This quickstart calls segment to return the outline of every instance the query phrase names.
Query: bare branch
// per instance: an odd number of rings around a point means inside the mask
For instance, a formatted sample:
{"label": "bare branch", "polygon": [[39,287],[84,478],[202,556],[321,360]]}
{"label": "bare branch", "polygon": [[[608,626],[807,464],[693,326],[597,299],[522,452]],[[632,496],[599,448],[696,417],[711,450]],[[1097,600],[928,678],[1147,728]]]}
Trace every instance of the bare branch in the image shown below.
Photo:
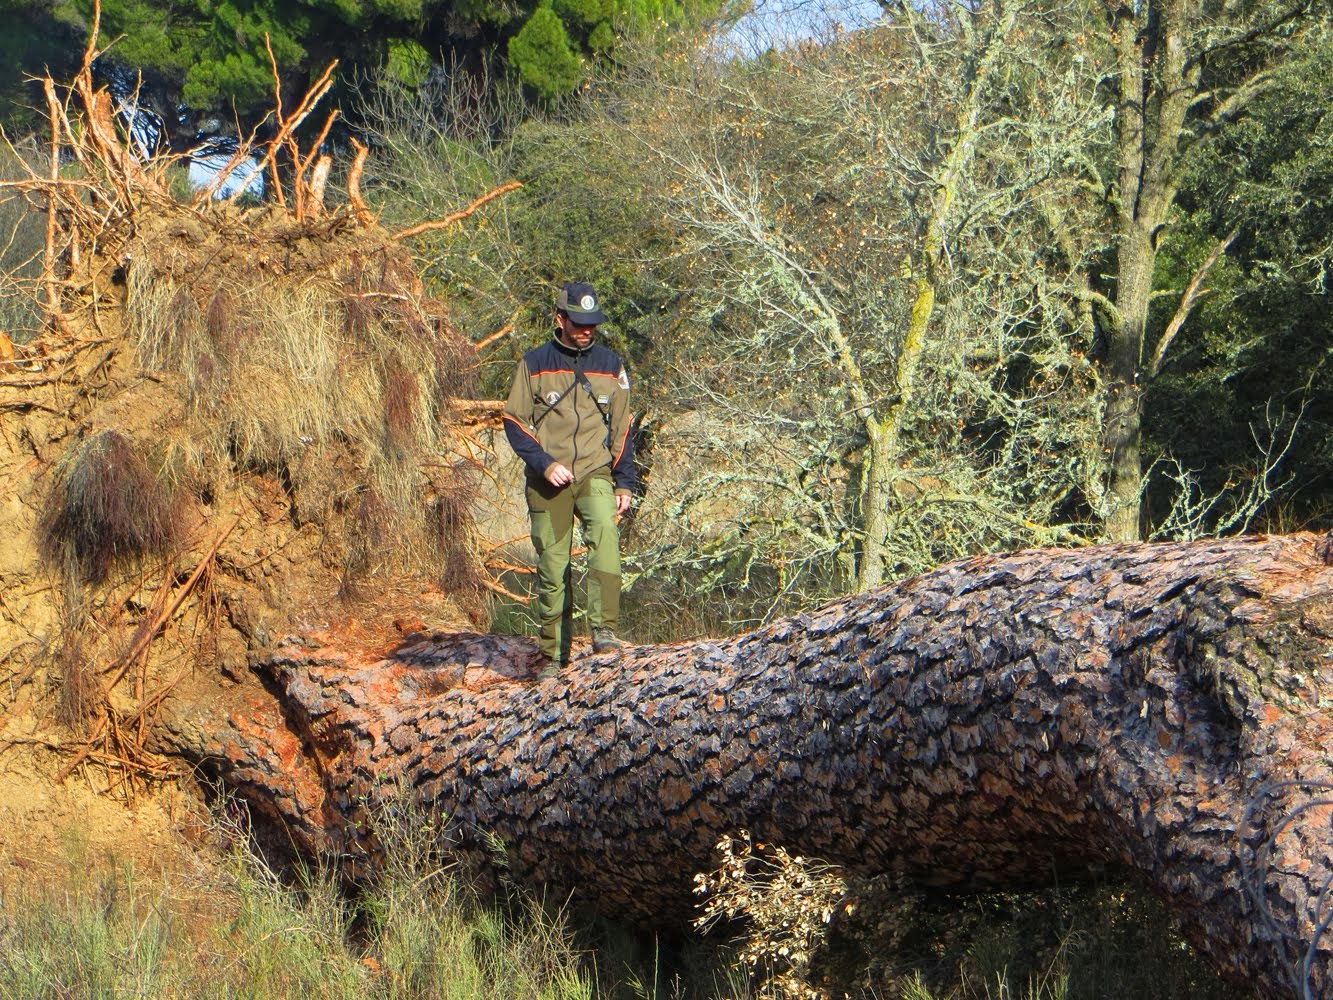
{"label": "bare branch", "polygon": [[1275,13],[1272,17],[1245,30],[1201,48],[1187,59],[1185,65],[1186,69],[1193,69],[1214,56],[1229,49],[1249,44],[1262,38],[1274,35],[1278,29],[1312,12],[1313,4],[1308,0],[1301,1]]}
{"label": "bare branch", "polygon": [[1234,230],[1215,245],[1205,260],[1195,272],[1183,293],[1175,312],[1158,341],[1149,369],[1152,376],[1156,376],[1161,370],[1166,354],[1198,300],[1208,293],[1202,286],[1209,272],[1234,241],[1239,233]]}
{"label": "bare branch", "polygon": [[475,200],[465,208],[438,220],[419,224],[394,234],[393,239],[400,240],[419,235],[425,232],[447,228],[470,216],[478,209],[492,200],[523,186],[520,181],[509,181],[488,192]]}

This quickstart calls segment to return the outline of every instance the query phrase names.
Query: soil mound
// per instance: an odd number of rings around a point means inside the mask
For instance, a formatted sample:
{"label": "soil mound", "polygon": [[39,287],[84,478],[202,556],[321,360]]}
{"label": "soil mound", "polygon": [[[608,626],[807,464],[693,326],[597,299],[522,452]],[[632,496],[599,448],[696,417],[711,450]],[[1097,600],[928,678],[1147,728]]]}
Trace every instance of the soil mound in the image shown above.
{"label": "soil mound", "polygon": [[[476,468],[454,413],[471,391],[476,352],[422,287],[409,248],[377,226],[355,191],[362,159],[353,164],[347,205],[329,210],[323,203],[328,164],[300,155],[283,205],[243,207],[169,197],[166,168],[152,174],[125,154],[101,95],[83,78],[72,87],[89,127],[73,128],[62,110],[55,125],[69,147],[52,149],[52,158],[78,161],[79,180],[9,186],[43,211],[32,224],[49,223],[40,292],[51,321],[45,335],[0,353],[0,680],[0,788],[1,856],[32,851],[13,846],[35,822],[52,831],[90,806],[69,799],[71,784],[134,801],[182,775],[179,764],[153,754],[153,725],[168,702],[254,705],[250,659],[291,632],[320,632],[368,650],[384,649],[417,631],[475,628],[485,620],[484,585],[470,518]],[[281,121],[275,145],[288,140],[290,121]]]}

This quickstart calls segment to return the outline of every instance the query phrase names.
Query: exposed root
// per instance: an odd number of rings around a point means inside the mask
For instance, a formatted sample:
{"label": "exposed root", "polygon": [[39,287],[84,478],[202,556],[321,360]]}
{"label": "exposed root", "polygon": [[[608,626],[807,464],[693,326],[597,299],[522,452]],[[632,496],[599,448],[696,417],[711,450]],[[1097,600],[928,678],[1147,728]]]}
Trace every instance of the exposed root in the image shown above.
{"label": "exposed root", "polygon": [[[157,590],[158,606],[139,628],[129,648],[107,671],[115,673],[102,689],[98,702],[101,709],[100,719],[88,742],[59,773],[56,781],[63,781],[87,758],[113,742],[123,755],[128,754],[140,762],[147,753],[143,747],[143,730],[141,725],[136,739],[129,738],[119,729],[117,713],[110,701],[110,693],[134,665],[142,665],[151,642],[172,618],[212,564],[222,543],[240,521],[237,517],[214,541],[194,571],[168,603],[169,581]],[[141,674],[140,689],[140,707],[131,718],[132,723],[143,724],[148,713],[162,701],[179,680],[180,676],[159,690],[150,698],[143,698]]]}
{"label": "exposed root", "polygon": [[510,181],[481,196],[464,209],[453,213],[439,220],[422,223],[396,233],[393,238],[398,241],[427,232],[447,228],[471,215],[479,208],[494,199],[521,187],[521,183],[517,181]]}
{"label": "exposed root", "polygon": [[[484,622],[489,593],[520,601],[497,580],[506,567],[487,566],[472,534],[471,506],[485,438],[498,419],[497,404],[472,400],[478,350],[423,287],[405,238],[461,223],[519,184],[505,183],[444,218],[389,235],[360,193],[369,150],[356,142],[340,202],[332,161],[319,150],[338,114],[330,112],[309,143],[297,141],[333,84],[332,63],[290,112],[282,106],[276,63],[272,138],[259,142],[253,132],[212,183],[182,202],[171,191],[179,157],[139,158],[107,93],[95,89],[91,68],[100,53],[91,39],[72,83],[41,80],[49,124],[38,148],[14,159],[27,171],[0,183],[0,198],[19,197],[45,213],[28,280],[46,320],[43,333],[27,343],[0,341],[0,450],[8,448],[6,475],[28,510],[48,509],[48,518],[17,528],[45,541],[46,563],[26,571],[59,579],[42,612],[65,643],[71,738],[43,743],[64,756],[60,778],[96,763],[125,796],[175,771],[147,750],[156,713],[168,698],[215,668],[234,683],[245,683],[248,657],[298,617],[381,641],[393,616],[427,621],[433,629]],[[213,197],[233,171],[254,159],[273,201],[247,205],[239,191],[222,200]],[[72,485],[61,476],[100,445],[115,444],[115,460],[83,463]],[[29,644],[47,668],[61,640]],[[0,626],[21,624],[25,611],[0,609]],[[57,683],[28,682],[26,697],[44,697]],[[97,37],[101,9],[94,3],[92,36]],[[183,524],[204,524],[187,539]],[[195,567],[181,582],[179,564]]]}

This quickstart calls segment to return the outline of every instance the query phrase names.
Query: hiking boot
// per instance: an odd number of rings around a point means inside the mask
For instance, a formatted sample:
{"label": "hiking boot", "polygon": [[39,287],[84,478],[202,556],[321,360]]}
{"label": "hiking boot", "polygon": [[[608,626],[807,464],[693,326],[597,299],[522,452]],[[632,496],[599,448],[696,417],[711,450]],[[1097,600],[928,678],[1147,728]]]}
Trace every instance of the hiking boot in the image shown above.
{"label": "hiking boot", "polygon": [[543,654],[538,658],[537,665],[538,670],[536,676],[540,679],[547,679],[556,677],[565,665],[563,660],[550,657]]}
{"label": "hiking boot", "polygon": [[612,630],[608,628],[593,628],[592,633],[592,652],[597,653],[615,652],[625,648],[628,644],[618,639]]}

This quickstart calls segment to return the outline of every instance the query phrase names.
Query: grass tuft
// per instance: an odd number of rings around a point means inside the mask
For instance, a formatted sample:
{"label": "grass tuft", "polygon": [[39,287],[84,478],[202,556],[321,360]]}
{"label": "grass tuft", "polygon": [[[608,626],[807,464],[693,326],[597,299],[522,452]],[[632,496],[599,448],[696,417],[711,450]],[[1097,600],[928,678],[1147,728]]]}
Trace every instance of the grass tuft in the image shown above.
{"label": "grass tuft", "polygon": [[386,433],[385,452],[399,460],[411,453],[414,440],[414,425],[419,409],[420,386],[417,379],[403,364],[399,357],[390,355],[385,358],[382,377],[383,381],[384,419]]}
{"label": "grass tuft", "polygon": [[482,585],[483,575],[475,556],[477,550],[472,513],[476,500],[475,489],[465,466],[453,466],[450,471],[453,480],[437,493],[430,508],[429,531],[433,551],[437,554],[438,577],[441,589],[454,596],[459,607],[469,610],[477,620],[484,620],[486,593]]}
{"label": "grass tuft", "polygon": [[[285,273],[263,283],[243,281],[224,268],[201,275],[160,253],[136,256],[128,271],[127,323],[140,363],[149,369],[179,373],[188,389],[189,419],[178,431],[171,474],[181,483],[217,483],[241,469],[286,470],[288,491],[303,521],[315,521],[344,547],[344,592],[360,577],[388,567],[433,573],[441,550],[449,556],[449,574],[467,578],[478,570],[461,565],[477,558],[453,545],[439,546],[439,496],[448,489],[470,490],[465,477],[435,472],[450,449],[450,399],[470,393],[475,376],[475,352],[422,295],[411,273],[387,264],[380,248],[373,264],[355,247],[287,245],[282,232],[255,233],[255,254],[263,254],[268,239],[276,257],[310,268],[307,274]],[[460,502],[446,501],[452,540]]]}
{"label": "grass tuft", "polygon": [[166,551],[179,536],[179,509],[171,493],[155,477],[131,443],[115,429],[94,434],[66,453],[57,465],[52,486],[39,517],[39,546],[45,559],[74,577],[90,582],[102,582],[115,562]]}
{"label": "grass tuft", "polygon": [[217,356],[225,358],[235,358],[244,347],[244,330],[237,322],[235,299],[227,287],[221,286],[215,290],[210,298],[204,316],[205,328],[210,342]]}
{"label": "grass tuft", "polygon": [[95,665],[87,652],[82,630],[65,630],[56,658],[56,669],[61,682],[56,705],[56,720],[80,733],[98,708],[102,693]]}
{"label": "grass tuft", "polygon": [[[1075,889],[1021,896],[985,896],[938,910],[921,899],[908,926],[893,930],[894,943],[850,975],[827,977],[829,955],[819,947],[801,974],[787,959],[805,947],[787,912],[761,912],[786,901],[820,924],[834,897],[815,900],[796,859],[767,870],[769,892],[739,867],[725,891],[765,928],[753,924],[737,952],[663,953],[655,938],[646,949],[580,946],[593,929],[572,924],[564,907],[517,892],[500,902],[478,891],[450,862],[448,832],[443,818],[406,805],[376,807],[367,820],[382,858],[371,879],[348,892],[332,859],[279,871],[236,836],[224,857],[203,871],[144,879],[131,863],[91,855],[77,830],[69,836],[64,876],[39,879],[0,855],[0,997],[242,997],[264,1000],[302,996],[356,1000],[379,998],[455,998],[459,1000],[687,1000],[770,998],[917,1000],[1094,1000],[1110,996],[1123,1000],[1240,1000],[1242,993],[1222,983],[1171,937],[1162,910],[1121,889]],[[761,937],[762,950],[780,959],[788,976],[747,976],[756,966],[744,956]],[[857,904],[862,930],[882,919],[864,895],[836,901]]]}

